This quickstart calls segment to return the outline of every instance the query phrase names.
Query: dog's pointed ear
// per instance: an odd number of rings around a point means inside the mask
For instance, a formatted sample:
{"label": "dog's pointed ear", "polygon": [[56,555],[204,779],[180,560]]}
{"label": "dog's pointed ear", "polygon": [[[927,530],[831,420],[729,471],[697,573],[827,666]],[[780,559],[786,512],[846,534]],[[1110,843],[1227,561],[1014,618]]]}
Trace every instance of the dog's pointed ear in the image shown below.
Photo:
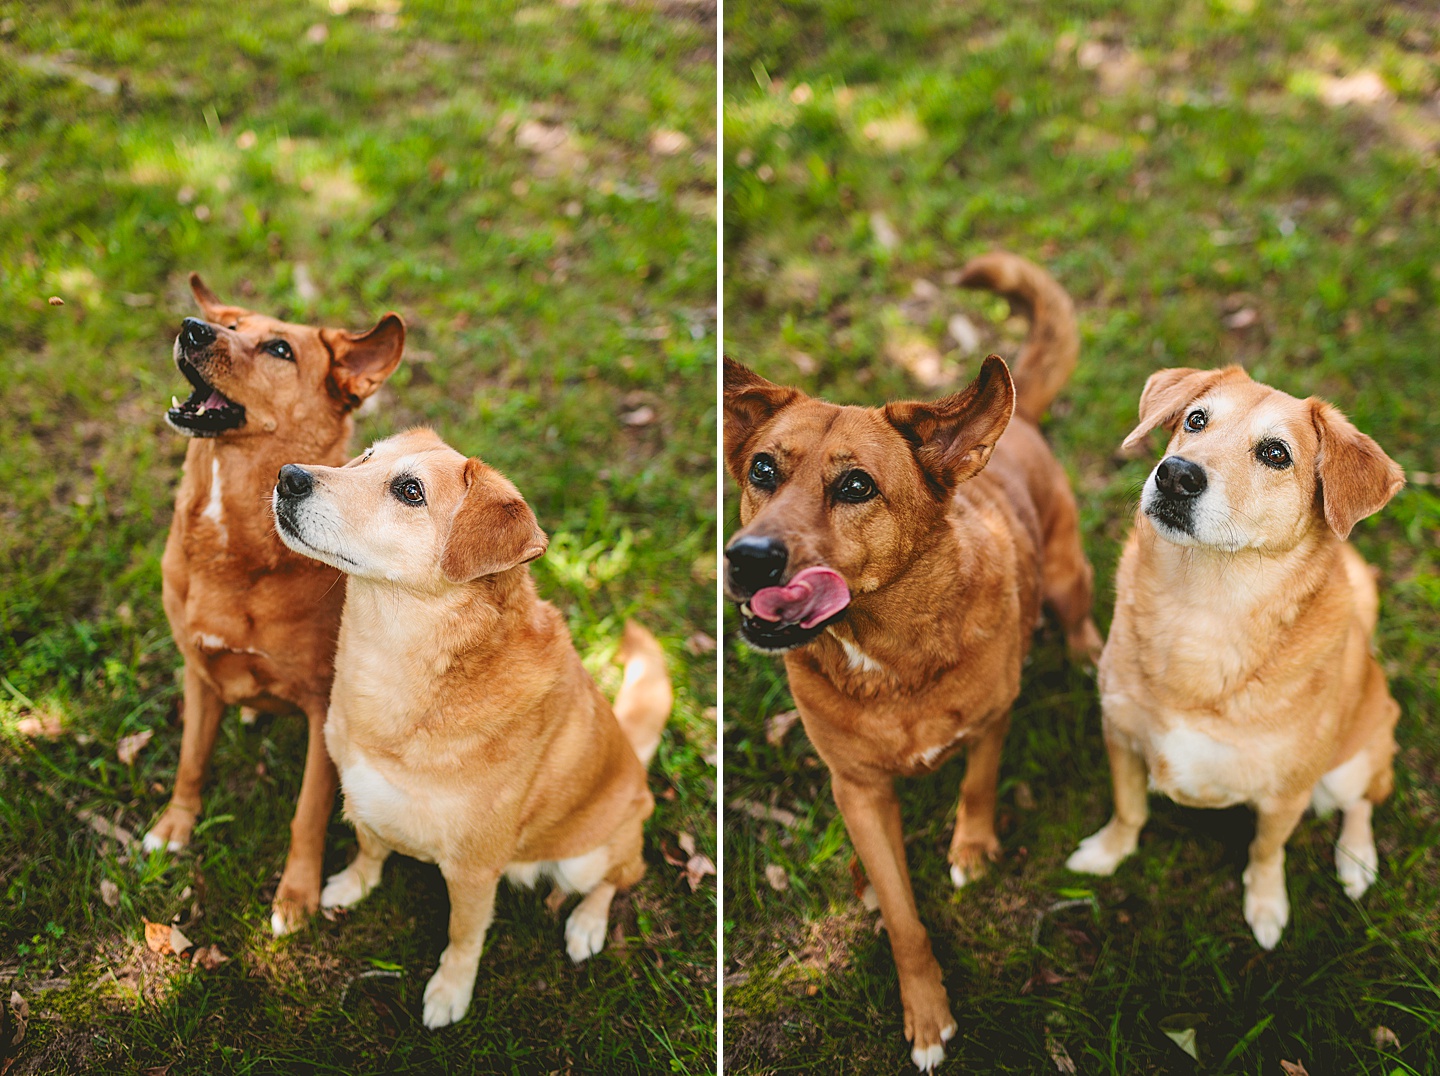
{"label": "dog's pointed ear", "polygon": [[908,442],[925,477],[937,494],[946,495],[962,482],[980,472],[986,466],[998,440],[1010,422],[1015,406],[1015,389],[1006,363],[994,354],[986,358],[977,377],[964,390],[933,402],[902,402],[886,404],[884,411],[887,420]]}
{"label": "dog's pointed ear", "polygon": [[233,322],[238,315],[244,312],[244,308],[225,303],[216,296],[208,287],[197,272],[191,272],[188,279],[192,294],[208,321],[219,324],[227,324]]}
{"label": "dog's pointed ear", "polygon": [[1405,483],[1404,474],[1400,466],[1387,455],[1373,439],[1362,433],[1336,408],[1322,400],[1310,398],[1312,421],[1319,439],[1319,450],[1316,461],[1318,488],[1326,521],[1338,538],[1346,539],[1356,523],[1383,508]]}
{"label": "dog's pointed ear", "polygon": [[1190,403],[1222,381],[1249,378],[1243,369],[1237,365],[1215,370],[1205,370],[1193,368],[1173,368],[1157,371],[1149,376],[1142,391],[1139,404],[1139,421],[1122,442],[1122,449],[1131,449],[1153,430],[1161,426],[1172,432],[1181,414]]}
{"label": "dog's pointed ear", "polygon": [[780,410],[804,396],[799,390],[775,385],[726,355],[723,360],[724,448],[727,466],[737,482],[743,482],[748,448],[755,434]]}
{"label": "dog's pointed ear", "polygon": [[362,333],[326,328],[321,330],[321,335],[332,356],[331,368],[327,383],[330,392],[348,410],[352,410],[372,394],[397,367],[403,355],[405,336],[405,326],[402,317],[392,312],[385,314],[374,327]]}
{"label": "dog's pointed ear", "polygon": [[509,480],[477,458],[466,460],[464,472],[466,491],[451,520],[441,557],[441,569],[446,579],[457,584],[499,573],[536,559],[546,551],[548,538],[539,526],[534,513]]}

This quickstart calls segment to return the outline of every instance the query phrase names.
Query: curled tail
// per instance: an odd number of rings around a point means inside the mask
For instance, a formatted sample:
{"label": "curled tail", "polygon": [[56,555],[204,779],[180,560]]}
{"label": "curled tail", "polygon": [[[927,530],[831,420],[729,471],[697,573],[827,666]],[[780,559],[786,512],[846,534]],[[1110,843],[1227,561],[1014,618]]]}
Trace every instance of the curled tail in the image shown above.
{"label": "curled tail", "polygon": [[990,290],[1006,297],[1014,308],[1022,309],[1030,318],[1031,329],[1020,355],[1010,364],[1017,395],[1016,413],[1037,424],[1070,376],[1078,360],[1079,338],[1073,303],[1063,288],[1046,270],[1020,256],[1002,251],[995,251],[970,260],[962,270],[960,284],[965,287]]}
{"label": "curled tail", "polygon": [[635,621],[626,621],[619,656],[624,665],[624,678],[612,708],[623,731],[643,765],[647,765],[659,744],[661,733],[672,709],[673,695],[662,649],[653,635]]}

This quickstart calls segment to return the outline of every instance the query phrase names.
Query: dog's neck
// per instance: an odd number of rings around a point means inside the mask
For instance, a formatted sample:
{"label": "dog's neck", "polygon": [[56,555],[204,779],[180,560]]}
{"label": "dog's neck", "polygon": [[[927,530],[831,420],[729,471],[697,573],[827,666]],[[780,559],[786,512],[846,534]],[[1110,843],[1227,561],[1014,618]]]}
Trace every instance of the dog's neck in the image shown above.
{"label": "dog's neck", "polygon": [[[1138,514],[1135,530],[1137,561],[1134,601],[1141,622],[1156,626],[1141,642],[1145,665],[1152,676],[1180,684],[1187,695],[1223,699],[1233,694],[1286,651],[1292,630],[1338,571],[1341,542],[1322,524],[1311,528],[1293,548],[1279,553],[1251,549],[1236,551],[1178,545],[1163,539],[1143,513]],[[1205,639],[1204,647],[1196,646],[1195,639]]]}
{"label": "dog's neck", "polygon": [[475,670],[502,669],[516,634],[526,632],[541,604],[527,566],[523,565],[467,583],[422,589],[353,576],[349,578],[337,660],[348,679],[345,686],[367,697],[366,722],[379,735],[404,736],[431,722],[450,720],[435,702],[451,696],[445,685],[453,677],[469,682],[485,675]]}
{"label": "dog's neck", "polygon": [[948,517],[930,529],[901,574],[876,591],[855,596],[845,618],[809,647],[812,658],[841,691],[865,697],[881,692],[907,693],[924,689],[946,669],[965,661],[966,624],[975,590],[988,586],[993,575],[973,552],[976,544],[959,541]]}

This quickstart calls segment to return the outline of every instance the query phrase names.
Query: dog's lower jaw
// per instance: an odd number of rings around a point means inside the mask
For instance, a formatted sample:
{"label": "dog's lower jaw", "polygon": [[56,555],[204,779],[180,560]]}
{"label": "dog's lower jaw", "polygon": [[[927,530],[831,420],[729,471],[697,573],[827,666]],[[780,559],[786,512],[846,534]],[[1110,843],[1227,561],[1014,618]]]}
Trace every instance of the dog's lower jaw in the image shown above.
{"label": "dog's lower jaw", "polygon": [[819,637],[829,625],[835,623],[844,615],[843,611],[827,620],[810,628],[804,628],[797,624],[780,624],[760,618],[746,612],[743,605],[740,610],[741,614],[740,632],[742,637],[751,648],[762,652],[779,654],[805,645]]}

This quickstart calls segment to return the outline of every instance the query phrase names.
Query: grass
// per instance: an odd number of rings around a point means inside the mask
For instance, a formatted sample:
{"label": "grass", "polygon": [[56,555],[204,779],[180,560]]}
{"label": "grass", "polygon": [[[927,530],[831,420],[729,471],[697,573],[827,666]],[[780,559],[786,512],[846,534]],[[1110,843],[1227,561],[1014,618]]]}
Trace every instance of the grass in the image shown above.
{"label": "grass", "polygon": [[[1016,3],[734,3],[726,4],[724,191],[726,351],[769,377],[847,403],[931,394],[904,371],[905,355],[938,358],[957,383],[976,368],[946,335],[950,316],[963,313],[980,328],[984,349],[1013,355],[1023,331],[996,299],[957,290],[950,274],[972,255],[1001,246],[1044,262],[1076,298],[1084,337],[1080,367],[1045,427],[1080,496],[1086,549],[1097,569],[1097,620],[1109,626],[1115,562],[1143,479],[1156,458],[1117,459],[1146,374],[1163,366],[1243,363],[1256,378],[1297,394],[1332,398],[1414,476],[1410,486],[1353,537],[1382,580],[1379,648],[1402,711],[1396,794],[1376,815],[1382,878],[1357,906],[1345,898],[1332,874],[1335,821],[1305,820],[1288,846],[1292,923],[1274,953],[1258,950],[1241,915],[1239,879],[1252,824],[1247,811],[1194,812],[1157,800],[1138,855],[1107,881],[1067,874],[1063,858],[1108,816],[1109,790],[1093,681],[1066,664],[1053,628],[1038,639],[1002,764],[1000,824],[1005,857],[990,877],[957,894],[944,869],[961,767],[901,785],[915,888],[960,1023],[946,1071],[1277,1074],[1282,1059],[1323,1072],[1440,1072],[1440,616],[1439,384],[1433,371],[1440,328],[1440,189],[1431,105],[1440,83],[1440,22],[1419,5],[1344,2]],[[911,1072],[889,945],[852,893],[849,846],[821,765],[798,728],[777,747],[765,742],[764,720],[791,706],[780,663],[745,649],[730,626],[725,635],[725,796],[793,811],[793,826],[726,811],[724,1036],[727,1072]],[[1336,77],[1378,72],[1386,99],[1332,108]],[[1165,1033],[1194,1028],[1197,1061]],[[783,868],[789,888],[772,889],[765,868]]]}
{"label": "grass", "polygon": [[[715,160],[713,15],[686,5],[455,4],[436,0],[234,4],[0,2],[0,334],[5,341],[0,430],[0,988],[28,998],[33,1017],[11,1072],[706,1072],[714,1070],[715,880],[693,893],[666,859],[684,832],[715,857],[715,656],[695,634],[715,631],[713,446],[714,402]],[[435,869],[400,859],[361,909],[277,943],[266,927],[304,757],[301,721],[224,722],[201,829],[179,861],[124,851],[81,819],[92,816],[142,833],[164,804],[178,754],[176,655],[160,605],[160,557],[185,444],[161,420],[179,380],[168,355],[179,318],[194,311],[183,278],[198,269],[221,296],[279,316],[362,329],[391,308],[409,321],[408,358],[360,422],[357,445],[421,422],[510,474],[554,540],[536,571],[542,591],[564,609],[586,661],[612,694],[620,679],[610,662],[624,616],[643,618],[670,653],[678,706],[651,775],[659,806],[647,832],[648,877],[616,907],[611,945],[578,969],[562,953],[562,923],[539,895],[503,889],[470,1016],[433,1035],[419,1025],[420,994],[444,944],[447,899]],[[231,961],[209,972],[146,951],[141,920],[178,918],[196,944],[218,944]],[[354,835],[336,812],[326,866],[336,870],[353,855]],[[131,766],[117,761],[118,740],[147,729],[155,736]]]}

